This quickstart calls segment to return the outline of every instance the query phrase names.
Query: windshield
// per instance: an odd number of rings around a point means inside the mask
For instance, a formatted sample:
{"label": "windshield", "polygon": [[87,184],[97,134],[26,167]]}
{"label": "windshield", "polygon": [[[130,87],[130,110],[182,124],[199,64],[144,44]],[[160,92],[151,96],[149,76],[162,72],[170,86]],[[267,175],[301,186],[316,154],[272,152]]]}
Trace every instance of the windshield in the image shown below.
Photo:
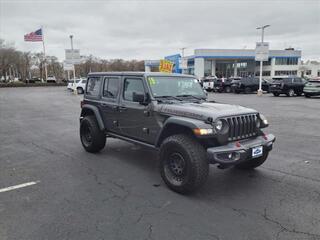
{"label": "windshield", "polygon": [[173,96],[173,97],[177,96],[188,95],[197,96],[202,98],[206,97],[204,92],[201,86],[197,80],[198,79],[188,77],[168,76],[154,76],[152,77],[148,77],[148,82],[150,86],[152,93],[154,97],[169,96]]}

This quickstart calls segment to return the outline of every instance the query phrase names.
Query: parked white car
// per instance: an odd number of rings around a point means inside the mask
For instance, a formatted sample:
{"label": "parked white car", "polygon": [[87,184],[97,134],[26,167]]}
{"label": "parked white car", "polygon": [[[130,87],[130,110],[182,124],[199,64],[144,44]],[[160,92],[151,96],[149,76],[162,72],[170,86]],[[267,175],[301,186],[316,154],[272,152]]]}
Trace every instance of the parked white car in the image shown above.
{"label": "parked white car", "polygon": [[87,80],[86,78],[81,78],[79,82],[76,83],[76,85],[75,89],[76,89],[78,94],[83,94],[85,90],[86,86]]}
{"label": "parked white car", "polygon": [[214,90],[214,80],[218,78],[215,77],[206,77],[202,79],[203,89],[204,89],[209,92]]}
{"label": "parked white car", "polygon": [[[68,80],[68,82],[67,89],[71,91],[73,90],[74,80],[75,79],[72,79]],[[76,79],[76,83],[80,81],[80,79]]]}
{"label": "parked white car", "polygon": [[81,79],[76,79],[75,87],[74,84],[74,80],[72,79],[68,81],[67,89],[72,91],[76,90],[78,94],[83,94],[86,86],[87,79],[85,78],[79,78]]}
{"label": "parked white car", "polygon": [[56,83],[57,81],[55,76],[48,76],[47,78],[47,82],[51,83],[49,82],[53,83]]}

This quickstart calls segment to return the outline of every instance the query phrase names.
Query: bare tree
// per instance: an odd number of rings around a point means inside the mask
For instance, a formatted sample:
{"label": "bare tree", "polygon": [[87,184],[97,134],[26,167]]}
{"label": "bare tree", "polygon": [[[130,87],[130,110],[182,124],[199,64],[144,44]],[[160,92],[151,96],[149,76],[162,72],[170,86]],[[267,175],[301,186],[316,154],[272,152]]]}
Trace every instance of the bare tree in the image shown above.
{"label": "bare tree", "polygon": [[[0,39],[0,79],[5,79],[5,81],[11,79],[18,78],[24,81],[32,77],[39,77],[43,79],[45,74],[44,67],[45,61],[43,53],[34,53],[17,51],[14,47],[6,43],[4,40]],[[86,59],[80,64],[76,64],[76,72],[78,77],[86,77],[88,73],[92,72],[113,71],[144,71],[144,62],[135,60],[111,59],[112,60],[100,59],[91,55],[83,58]],[[53,75],[58,79],[62,79],[64,75],[64,71],[62,65],[55,56],[47,56],[46,62],[47,62],[48,75]]]}

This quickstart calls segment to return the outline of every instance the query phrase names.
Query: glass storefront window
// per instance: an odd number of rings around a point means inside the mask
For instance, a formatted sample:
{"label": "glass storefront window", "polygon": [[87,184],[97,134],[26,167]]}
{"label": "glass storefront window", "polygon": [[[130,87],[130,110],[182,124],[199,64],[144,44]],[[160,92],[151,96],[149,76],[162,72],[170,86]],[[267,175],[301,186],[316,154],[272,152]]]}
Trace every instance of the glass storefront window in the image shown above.
{"label": "glass storefront window", "polygon": [[275,60],[275,64],[278,65],[298,65],[298,58],[276,58]]}

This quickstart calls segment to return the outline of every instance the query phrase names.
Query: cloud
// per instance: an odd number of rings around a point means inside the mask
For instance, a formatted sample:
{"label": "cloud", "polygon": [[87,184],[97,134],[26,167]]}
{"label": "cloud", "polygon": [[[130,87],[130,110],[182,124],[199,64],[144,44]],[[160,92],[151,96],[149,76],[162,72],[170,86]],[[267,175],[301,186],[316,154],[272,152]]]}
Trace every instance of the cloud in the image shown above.
{"label": "cloud", "polygon": [[302,50],[303,58],[320,59],[320,16],[320,1],[305,0],[301,1],[274,1],[270,0],[262,1],[233,1],[229,0],[221,1],[169,1],[165,0],[159,1],[146,0],[142,1],[64,1],[60,0],[50,1],[32,1],[0,0],[0,38],[13,42],[18,49],[29,51],[41,51],[42,45],[38,43],[29,43],[23,42],[23,35],[43,25],[45,30],[46,44],[48,54],[58,56],[61,61],[64,57],[64,49],[70,46],[69,34],[73,34],[75,48],[81,48],[81,54],[87,55],[91,54],[103,58],[143,59],[158,59],[164,56],[179,52],[179,48],[187,46],[186,54],[192,54],[194,48],[254,48],[255,44],[260,38],[260,32],[255,28],[266,23],[272,26],[266,30],[266,39],[273,49],[281,49],[291,46]]}

